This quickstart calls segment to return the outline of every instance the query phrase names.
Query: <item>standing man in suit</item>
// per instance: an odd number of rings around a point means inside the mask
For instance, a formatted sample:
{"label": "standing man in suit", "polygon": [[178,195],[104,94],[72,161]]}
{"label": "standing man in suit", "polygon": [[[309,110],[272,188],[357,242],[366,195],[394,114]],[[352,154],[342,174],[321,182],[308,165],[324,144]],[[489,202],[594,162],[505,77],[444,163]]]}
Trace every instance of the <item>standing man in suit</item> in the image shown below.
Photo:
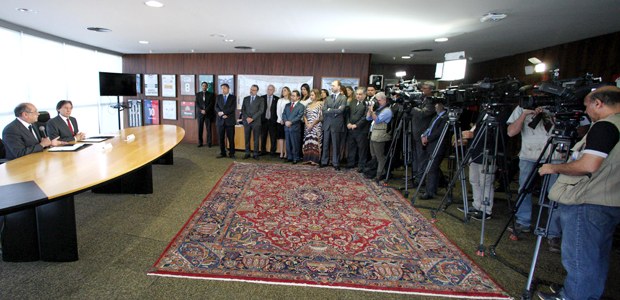
{"label": "standing man in suit", "polygon": [[[440,137],[444,127],[448,120],[448,115],[442,102],[437,100],[435,103],[436,116],[422,135],[421,138],[422,145],[426,148],[426,152],[430,155],[438,145]],[[446,136],[439,147],[435,157],[427,175],[426,193],[419,198],[420,199],[425,200],[433,198],[437,193],[438,182],[441,173],[440,169],[440,165],[443,159],[449,141],[451,140],[449,136]],[[425,170],[430,158],[428,156],[424,164],[423,163]]]}
{"label": "standing man in suit", "polygon": [[255,84],[250,87],[250,95],[244,98],[241,111],[243,117],[242,122],[244,126],[245,144],[245,152],[244,159],[250,158],[250,140],[253,132],[254,144],[254,159],[259,160],[259,144],[261,137],[261,129],[262,119],[265,112],[265,103],[261,96],[256,95],[259,89],[259,87]]}
{"label": "standing man in suit", "polygon": [[73,106],[71,101],[67,100],[60,100],[57,104],[56,109],[59,115],[48,121],[46,125],[47,133],[50,139],[54,139],[58,136],[60,141],[70,142],[79,141],[85,138],[85,134],[79,131],[77,121],[71,114]]}
{"label": "standing man in suit", "polygon": [[10,160],[24,156],[32,153],[41,152],[45,147],[63,145],[68,143],[59,140],[59,136],[52,140],[44,133],[34,126],[38,119],[39,113],[36,107],[30,103],[22,103],[15,107],[14,112],[16,119],[5,127],[2,134],[2,142],[4,143],[6,154],[6,159]]}
{"label": "standing man in suit", "polygon": [[265,112],[263,116],[261,138],[261,154],[266,156],[267,152],[266,145],[267,135],[269,135],[270,141],[270,152],[271,156],[275,156],[277,148],[276,138],[277,126],[277,104],[279,97],[274,95],[275,91],[275,86],[271,84],[267,88],[267,94],[262,97],[265,103]]}
{"label": "standing man in suit", "polygon": [[332,152],[332,164],[336,170],[340,170],[339,164],[340,156],[340,145],[343,134],[345,131],[344,110],[347,103],[347,99],[345,95],[341,94],[341,84],[339,80],[337,80],[331,83],[332,95],[326,99],[326,102],[323,107],[323,137],[322,158],[319,167],[325,167],[329,162],[330,148]]}
{"label": "standing man in suit", "polygon": [[300,161],[300,146],[302,121],[305,111],[305,106],[299,102],[300,98],[300,93],[298,90],[294,90],[291,95],[291,102],[286,104],[282,115],[282,119],[284,122],[285,137],[287,158],[289,162],[296,164]]}
{"label": "standing man in suit", "polygon": [[412,121],[412,133],[415,155],[414,161],[412,167],[414,176],[419,181],[425,171],[425,163],[428,155],[425,148],[422,143],[421,138],[422,135],[429,125],[435,114],[434,99],[433,95],[434,83],[430,81],[427,81],[422,84],[421,89],[423,96],[422,104],[418,107],[414,107],[411,111]]}
{"label": "standing man in suit", "polygon": [[231,158],[235,158],[235,143],[234,139],[236,119],[236,97],[229,93],[229,85],[225,83],[221,85],[221,93],[217,97],[215,105],[215,111],[217,115],[216,120],[216,125],[219,139],[220,153],[216,158],[221,158],[226,157],[225,139],[227,138],[229,143],[229,152],[228,156]]}
{"label": "standing man in suit", "polygon": [[[367,156],[367,152],[369,145],[368,135],[370,122],[366,119],[367,107],[365,104],[366,94],[363,88],[358,88],[355,92],[355,99],[349,103],[349,113],[347,125],[348,132],[347,137],[347,150],[348,154],[347,161],[347,168],[351,168],[358,167],[358,172],[362,172],[365,167]],[[356,156],[358,156],[357,165],[356,162]]]}
{"label": "standing man in suit", "polygon": [[201,82],[201,91],[196,94],[195,106],[197,111],[198,129],[198,147],[203,147],[203,128],[206,127],[207,135],[207,144],[209,148],[212,147],[212,136],[211,123],[213,118],[214,112],[214,103],[213,99],[214,97],[213,93],[208,91],[208,82]]}

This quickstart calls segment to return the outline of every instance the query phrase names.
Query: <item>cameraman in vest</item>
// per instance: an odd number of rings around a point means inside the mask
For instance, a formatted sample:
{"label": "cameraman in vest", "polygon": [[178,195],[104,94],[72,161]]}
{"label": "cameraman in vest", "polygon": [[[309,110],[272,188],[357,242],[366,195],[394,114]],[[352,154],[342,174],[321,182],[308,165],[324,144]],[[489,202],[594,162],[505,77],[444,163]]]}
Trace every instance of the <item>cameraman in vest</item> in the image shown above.
{"label": "cameraman in vest", "polygon": [[563,288],[552,288],[553,294],[538,292],[539,299],[599,299],[603,294],[610,261],[610,255],[614,232],[620,221],[620,179],[617,172],[620,160],[620,147],[617,147],[620,129],[620,88],[613,86],[605,86],[590,92],[585,98],[586,112],[594,123],[585,137],[572,148],[572,156],[568,163],[560,164],[545,164],[539,168],[539,175],[561,174],[549,192],[549,198],[559,203],[560,219],[563,235],[561,248],[562,252],[562,263],[567,272]]}

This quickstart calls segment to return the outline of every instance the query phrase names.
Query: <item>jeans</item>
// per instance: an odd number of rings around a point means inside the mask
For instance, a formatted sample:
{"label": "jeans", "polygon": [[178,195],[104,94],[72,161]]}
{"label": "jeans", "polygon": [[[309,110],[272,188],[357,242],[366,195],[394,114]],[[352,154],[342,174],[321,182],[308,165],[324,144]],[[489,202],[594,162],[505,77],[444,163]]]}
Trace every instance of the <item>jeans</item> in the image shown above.
{"label": "jeans", "polygon": [[560,204],[559,209],[563,236],[561,249],[562,253],[562,263],[567,273],[561,295],[567,299],[599,299],[603,294],[610,261],[610,255],[615,228],[620,222],[620,207],[613,207],[589,204],[575,205],[566,205]]}
{"label": "jeans", "polygon": [[[528,227],[531,225],[532,211],[532,200],[531,193],[525,196],[516,214],[516,223]],[[528,175],[536,168],[537,164],[535,161],[531,161],[520,159],[519,164],[520,173],[519,174],[519,191],[523,188],[526,183]],[[548,230],[547,238],[556,238],[561,236],[560,217],[559,211],[557,209],[552,215]],[[556,174],[552,175],[551,176],[547,192],[551,188],[557,179],[558,175]]]}

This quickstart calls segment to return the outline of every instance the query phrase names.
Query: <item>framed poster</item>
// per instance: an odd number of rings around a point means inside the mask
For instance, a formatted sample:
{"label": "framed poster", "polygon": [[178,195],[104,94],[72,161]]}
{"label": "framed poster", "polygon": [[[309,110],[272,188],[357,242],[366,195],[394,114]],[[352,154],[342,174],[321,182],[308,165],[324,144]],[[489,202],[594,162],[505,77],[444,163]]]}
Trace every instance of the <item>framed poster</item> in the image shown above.
{"label": "framed poster", "polygon": [[180,90],[181,90],[180,94],[183,95],[195,95],[196,91],[195,86],[195,75],[180,75],[181,86]]}
{"label": "framed poster", "polygon": [[195,119],[195,102],[193,101],[182,101],[181,104],[181,110],[180,115],[181,113],[181,118],[186,119]]}
{"label": "framed poster", "polygon": [[[214,80],[214,75],[198,75],[198,83],[197,81],[198,91],[202,90],[201,89],[201,86],[202,82],[207,82],[208,84],[207,92],[208,91],[212,93],[215,93]],[[219,85],[218,88],[219,90]]]}
{"label": "framed poster", "polygon": [[165,97],[176,97],[176,75],[162,75],[162,96]]}
{"label": "framed poster", "polygon": [[159,125],[160,123],[159,112],[159,100],[146,100],[146,99],[142,102],[144,102],[144,125]]}
{"label": "framed poster", "polygon": [[159,88],[158,75],[156,74],[145,74],[144,77],[144,92],[145,96],[159,96],[158,92]]}
{"label": "framed poster", "polygon": [[331,94],[331,83],[336,80],[340,80],[341,84],[341,86],[345,87],[346,86],[350,86],[355,90],[358,86],[359,88],[359,78],[350,78],[328,77],[322,77],[321,80],[321,89],[327,89],[330,93]]}
{"label": "framed poster", "polygon": [[177,120],[177,101],[175,100],[162,100],[162,118],[165,120]]}
{"label": "framed poster", "polygon": [[128,112],[128,126],[131,127],[137,127],[142,126],[142,100],[133,99],[129,99],[131,100],[128,100],[129,107]]}
{"label": "framed poster", "polygon": [[239,74],[237,77],[237,87],[240,89],[236,95],[239,99],[243,99],[244,97],[249,96],[249,92],[251,85],[256,84],[259,88],[258,95],[265,95],[268,85],[274,85],[276,90],[274,94],[278,96],[281,96],[282,87],[286,86],[293,90],[300,90],[301,85],[305,83],[309,85],[312,89],[313,85],[313,76],[291,76],[257,75],[243,75]]}

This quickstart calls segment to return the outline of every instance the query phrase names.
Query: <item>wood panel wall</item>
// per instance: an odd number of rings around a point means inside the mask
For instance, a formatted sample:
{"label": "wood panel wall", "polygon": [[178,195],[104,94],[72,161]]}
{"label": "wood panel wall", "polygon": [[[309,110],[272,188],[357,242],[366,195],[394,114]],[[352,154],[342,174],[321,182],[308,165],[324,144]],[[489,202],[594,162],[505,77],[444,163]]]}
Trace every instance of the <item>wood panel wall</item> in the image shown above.
{"label": "wood panel wall", "polygon": [[536,57],[547,64],[548,69],[554,69],[559,68],[560,79],[567,79],[583,76],[587,73],[591,73],[596,77],[601,76],[604,81],[612,81],[614,76],[620,75],[620,32],[609,34],[563,44],[500,58],[470,65],[467,72],[465,82],[472,83],[487,77],[492,78],[499,78],[511,75],[528,84],[536,83],[546,79],[546,75],[540,74],[525,75],[524,68],[529,65],[528,58]]}
{"label": "wood panel wall", "polygon": [[[314,87],[321,85],[321,77],[355,77],[360,78],[360,84],[364,86],[367,84],[370,64],[370,54],[315,54],[293,53],[214,53],[188,53],[186,54],[133,54],[123,55],[123,72],[141,74],[177,74],[177,88],[180,88],[180,75],[194,74],[235,75],[243,74],[262,75],[314,76]],[[197,143],[197,121],[193,119],[184,119],[178,118],[178,120],[161,120],[165,124],[173,124],[184,128],[186,132],[183,142]],[[177,89],[177,111],[180,111],[180,101],[194,101],[194,96],[182,96]],[[155,97],[148,97],[148,99],[159,100],[171,100],[171,98]],[[141,94],[131,99],[146,99],[145,95]],[[217,134],[213,133],[214,140],[212,144],[217,144]]]}

